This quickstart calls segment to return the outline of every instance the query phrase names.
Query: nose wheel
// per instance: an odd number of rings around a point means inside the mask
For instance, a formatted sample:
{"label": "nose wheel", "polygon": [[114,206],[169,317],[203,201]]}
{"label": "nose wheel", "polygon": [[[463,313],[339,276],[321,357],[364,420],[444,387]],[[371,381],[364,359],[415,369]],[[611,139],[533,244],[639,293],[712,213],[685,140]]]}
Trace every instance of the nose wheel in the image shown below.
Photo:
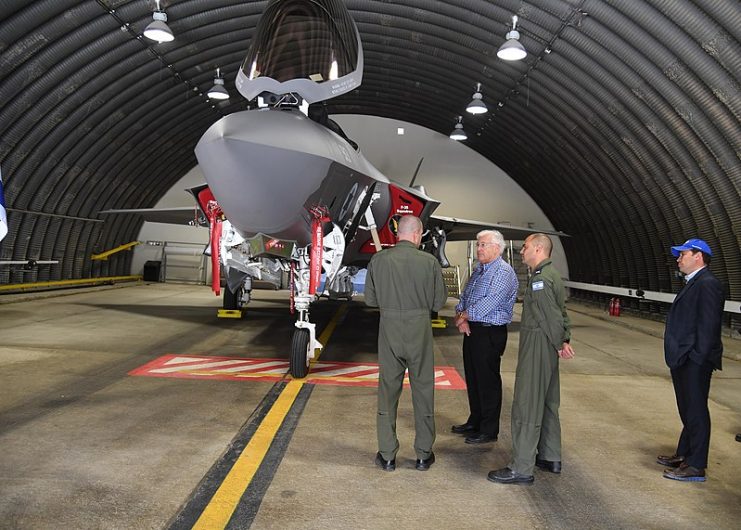
{"label": "nose wheel", "polygon": [[308,374],[310,354],[311,340],[309,329],[298,328],[294,330],[291,347],[290,362],[290,375],[295,378],[304,378]]}

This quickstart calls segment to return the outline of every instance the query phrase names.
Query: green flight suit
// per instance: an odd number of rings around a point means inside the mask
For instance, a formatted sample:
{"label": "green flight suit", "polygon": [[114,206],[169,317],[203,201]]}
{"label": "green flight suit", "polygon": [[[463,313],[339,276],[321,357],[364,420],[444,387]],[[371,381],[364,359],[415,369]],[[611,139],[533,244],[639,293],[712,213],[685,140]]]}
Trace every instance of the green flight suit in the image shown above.
{"label": "green flight suit", "polygon": [[524,475],[532,475],[536,457],[550,461],[561,461],[561,434],[558,408],[560,403],[559,361],[558,352],[566,341],[570,341],[570,321],[565,309],[565,293],[563,283],[559,273],[553,266],[550,259],[545,259],[533,270],[524,295],[519,344],[519,350],[511,419],[511,428],[513,444],[513,456],[509,468]]}
{"label": "green flight suit", "polygon": [[402,391],[405,369],[409,371],[415,422],[416,435],[414,445],[417,458],[426,460],[430,455],[435,437],[434,410],[434,368],[433,339],[429,312],[441,310],[448,298],[439,261],[430,254],[417,249],[412,242],[401,241],[394,247],[386,249],[374,255],[368,266],[365,285],[365,301],[368,306],[381,308],[378,342],[379,370],[377,430],[379,450],[385,460],[394,460],[399,447],[396,429],[398,403]]}

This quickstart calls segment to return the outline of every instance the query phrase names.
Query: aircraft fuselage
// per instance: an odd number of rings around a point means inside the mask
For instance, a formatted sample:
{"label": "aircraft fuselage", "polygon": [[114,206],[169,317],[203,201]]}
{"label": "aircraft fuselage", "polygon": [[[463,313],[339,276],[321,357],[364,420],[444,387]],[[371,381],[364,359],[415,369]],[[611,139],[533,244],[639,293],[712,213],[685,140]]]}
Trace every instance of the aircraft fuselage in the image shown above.
{"label": "aircraft fuselage", "polygon": [[203,170],[211,192],[233,227],[246,237],[261,233],[280,239],[296,241],[300,247],[311,244],[311,208],[318,206],[328,209],[331,222],[345,230],[348,244],[343,263],[363,263],[376,251],[370,240],[370,232],[356,227],[366,225],[363,215],[372,192],[378,195],[371,207],[383,246],[395,244],[392,217],[411,213],[420,216],[424,223],[439,203],[419,191],[392,183],[343,138],[323,125],[313,121],[296,109],[271,109],[238,112],[225,117],[209,128],[196,146],[196,155]]}

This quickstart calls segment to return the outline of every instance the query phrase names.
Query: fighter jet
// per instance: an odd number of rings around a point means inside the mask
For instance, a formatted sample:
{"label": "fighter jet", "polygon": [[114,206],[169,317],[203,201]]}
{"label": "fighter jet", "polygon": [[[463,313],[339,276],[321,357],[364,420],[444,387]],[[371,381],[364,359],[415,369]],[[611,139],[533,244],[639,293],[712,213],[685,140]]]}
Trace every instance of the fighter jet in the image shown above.
{"label": "fighter jet", "polygon": [[[224,309],[239,309],[249,302],[253,279],[275,279],[287,273],[290,279],[291,304],[297,315],[290,356],[290,372],[293,377],[304,377],[316,350],[322,348],[309,317],[309,307],[322,293],[335,298],[350,298],[353,292],[352,275],[369,261],[373,254],[396,243],[395,230],[399,216],[412,214],[421,218],[427,229],[423,246],[448,267],[445,248],[446,240],[471,240],[483,228],[499,229],[506,239],[520,240],[537,230],[469,221],[431,215],[439,204],[422,189],[392,182],[364,158],[357,146],[327,114],[323,102],[357,88],[362,83],[363,49],[357,28],[342,0],[272,0],[262,16],[236,80],[238,91],[248,100],[258,101],[258,108],[228,115],[212,125],[196,145],[195,153],[208,183],[190,190],[199,206],[195,221],[209,226],[215,293],[220,294],[220,267],[225,274]],[[168,210],[109,210],[101,213],[140,213],[152,221],[194,220],[193,209]],[[322,272],[325,278],[323,290],[319,290]]]}

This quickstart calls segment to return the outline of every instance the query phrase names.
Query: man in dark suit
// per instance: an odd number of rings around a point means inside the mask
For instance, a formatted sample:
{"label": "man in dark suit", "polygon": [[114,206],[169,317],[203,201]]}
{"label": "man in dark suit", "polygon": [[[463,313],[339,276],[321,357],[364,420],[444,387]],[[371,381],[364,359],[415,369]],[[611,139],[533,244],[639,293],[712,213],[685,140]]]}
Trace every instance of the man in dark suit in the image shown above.
{"label": "man in dark suit", "polygon": [[677,258],[678,268],[685,276],[685,285],[677,295],[668,313],[664,337],[665,360],[670,369],[679,413],[683,426],[675,454],[671,456],[659,456],[656,462],[668,467],[664,472],[664,478],[683,481],[705,481],[705,469],[707,465],[710,435],[710,417],[708,407],[708,398],[712,371],[721,368],[723,347],[721,339],[721,324],[724,302],[724,290],[722,284],[708,269],[713,254],[705,241],[698,239],[690,239],[681,245],[671,247],[672,254]]}

